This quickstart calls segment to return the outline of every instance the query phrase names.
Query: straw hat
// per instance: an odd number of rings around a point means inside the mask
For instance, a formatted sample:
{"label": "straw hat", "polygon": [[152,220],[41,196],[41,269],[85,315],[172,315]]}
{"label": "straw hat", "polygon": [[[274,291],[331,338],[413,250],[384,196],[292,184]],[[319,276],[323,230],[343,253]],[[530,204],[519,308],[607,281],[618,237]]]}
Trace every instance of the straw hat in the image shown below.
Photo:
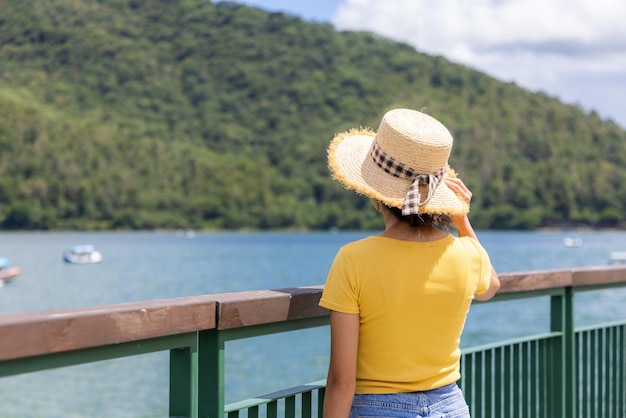
{"label": "straw hat", "polygon": [[383,116],[377,134],[367,129],[353,129],[335,136],[328,149],[328,164],[334,178],[356,192],[381,201],[391,207],[402,208],[404,215],[421,213],[454,215],[467,214],[470,205],[449,189],[443,180],[447,176],[456,178],[456,173],[448,167],[448,160],[452,148],[453,138],[445,126],[432,117],[418,111],[406,109],[396,109],[388,112]]}

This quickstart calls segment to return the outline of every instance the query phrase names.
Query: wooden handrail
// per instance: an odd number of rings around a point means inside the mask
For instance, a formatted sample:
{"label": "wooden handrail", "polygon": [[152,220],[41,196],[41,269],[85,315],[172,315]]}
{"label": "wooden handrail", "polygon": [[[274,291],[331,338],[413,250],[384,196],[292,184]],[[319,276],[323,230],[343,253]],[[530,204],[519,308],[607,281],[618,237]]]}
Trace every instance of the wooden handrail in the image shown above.
{"label": "wooden handrail", "polygon": [[0,315],[0,361],[121,343],[216,328],[216,303],[212,295],[206,296],[188,297],[94,307]]}
{"label": "wooden handrail", "polygon": [[222,330],[292,320],[318,317],[328,315],[328,310],[317,306],[324,286],[312,286],[310,287],[302,287],[281,289],[218,294],[214,296],[218,304],[218,310],[217,329]]}
{"label": "wooden handrail", "polygon": [[578,287],[606,285],[620,283],[626,283],[626,265],[609,265],[607,266],[598,266],[561,269],[514,272],[499,274],[501,285],[498,294],[507,294],[519,292],[551,289],[563,287]]}

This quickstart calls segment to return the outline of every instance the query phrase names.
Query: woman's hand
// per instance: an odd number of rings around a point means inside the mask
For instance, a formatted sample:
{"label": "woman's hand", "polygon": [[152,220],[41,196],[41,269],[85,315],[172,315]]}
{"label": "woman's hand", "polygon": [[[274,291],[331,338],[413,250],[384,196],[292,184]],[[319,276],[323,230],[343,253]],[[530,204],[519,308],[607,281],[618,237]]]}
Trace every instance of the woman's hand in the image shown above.
{"label": "woman's hand", "polygon": [[468,187],[466,186],[460,178],[456,177],[455,178],[451,177],[445,177],[444,180],[447,186],[469,204],[472,198],[472,194]]}
{"label": "woman's hand", "polygon": [[[444,180],[447,186],[462,199],[469,205],[472,197],[472,193],[469,189],[463,182],[460,178],[454,177],[446,177]],[[451,217],[457,231],[460,232],[460,229],[465,229],[469,221],[466,215],[456,215]]]}

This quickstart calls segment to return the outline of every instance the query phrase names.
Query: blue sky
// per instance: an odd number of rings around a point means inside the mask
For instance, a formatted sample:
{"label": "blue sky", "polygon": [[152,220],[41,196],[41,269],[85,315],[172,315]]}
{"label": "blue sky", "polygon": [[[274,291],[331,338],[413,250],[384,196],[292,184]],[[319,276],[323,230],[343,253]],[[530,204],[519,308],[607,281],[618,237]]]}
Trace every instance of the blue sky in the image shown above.
{"label": "blue sky", "polygon": [[236,0],[242,3],[270,11],[278,11],[298,16],[309,21],[331,23],[339,30],[363,30],[412,45],[420,52],[442,55],[454,62],[464,64],[504,81],[512,81],[532,91],[542,91],[567,103],[578,105],[586,111],[595,110],[603,119],[612,119],[626,129],[626,1],[622,0],[285,0]]}
{"label": "blue sky", "polygon": [[279,11],[298,16],[309,21],[326,22],[330,22],[332,17],[335,13],[341,1],[335,0],[242,0],[244,1],[235,0],[236,3],[242,3],[270,11]]}

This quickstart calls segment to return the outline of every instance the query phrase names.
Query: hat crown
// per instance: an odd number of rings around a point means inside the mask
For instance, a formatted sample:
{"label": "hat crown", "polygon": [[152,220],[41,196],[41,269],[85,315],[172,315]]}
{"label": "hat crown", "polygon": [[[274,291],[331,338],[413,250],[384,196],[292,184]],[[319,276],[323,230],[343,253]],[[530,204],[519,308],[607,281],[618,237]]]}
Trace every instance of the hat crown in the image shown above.
{"label": "hat crown", "polygon": [[388,156],[421,174],[427,174],[435,172],[446,166],[451,152],[453,141],[452,135],[444,125],[430,116],[414,110],[406,109],[395,109],[386,113],[382,119],[375,140],[377,144]]}

